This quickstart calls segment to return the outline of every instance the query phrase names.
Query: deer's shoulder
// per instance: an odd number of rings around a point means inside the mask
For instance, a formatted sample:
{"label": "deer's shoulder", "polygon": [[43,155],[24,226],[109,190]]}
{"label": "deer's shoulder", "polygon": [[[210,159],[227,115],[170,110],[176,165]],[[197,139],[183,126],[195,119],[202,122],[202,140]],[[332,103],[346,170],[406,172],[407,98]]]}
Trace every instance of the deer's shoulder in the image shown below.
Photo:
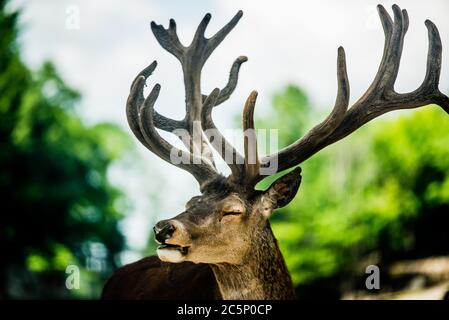
{"label": "deer's shoulder", "polygon": [[211,299],[220,299],[220,293],[212,270],[210,266],[206,264],[195,264],[190,262],[174,263],[167,263],[162,261],[156,256],[150,256],[119,268],[107,281],[103,289],[102,299]]}

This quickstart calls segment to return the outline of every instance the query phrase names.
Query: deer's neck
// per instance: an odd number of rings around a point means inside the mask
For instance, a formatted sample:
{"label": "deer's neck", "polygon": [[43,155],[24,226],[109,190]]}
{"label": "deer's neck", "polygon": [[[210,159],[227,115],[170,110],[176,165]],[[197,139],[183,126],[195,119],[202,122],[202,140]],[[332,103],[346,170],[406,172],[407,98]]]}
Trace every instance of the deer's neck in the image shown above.
{"label": "deer's neck", "polygon": [[294,299],[294,291],[292,282],[276,240],[268,223],[267,227],[260,231],[260,234],[254,237],[253,249],[240,265],[228,264],[216,264],[212,266],[222,297],[227,300],[236,299]]}

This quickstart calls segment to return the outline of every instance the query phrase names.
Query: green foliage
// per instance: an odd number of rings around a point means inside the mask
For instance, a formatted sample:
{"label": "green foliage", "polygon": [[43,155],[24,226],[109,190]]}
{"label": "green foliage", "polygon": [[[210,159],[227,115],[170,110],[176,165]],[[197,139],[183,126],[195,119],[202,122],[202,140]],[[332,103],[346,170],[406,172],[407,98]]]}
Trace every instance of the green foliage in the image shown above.
{"label": "green foliage", "polygon": [[[416,111],[402,111],[399,117],[378,119],[345,139],[329,147],[302,164],[303,181],[297,196],[290,205],[274,214],[272,225],[296,285],[302,285],[343,274],[353,268],[360,259],[375,251],[382,257],[448,254],[449,242],[447,233],[439,224],[448,222],[449,202],[449,117],[439,108],[430,106]],[[303,128],[317,122],[310,106],[301,91],[290,86],[282,95],[276,96],[269,124],[271,128],[280,128],[280,145],[287,145],[299,137],[298,132],[304,132]],[[298,119],[302,119],[300,123],[294,123]]]}
{"label": "green foliage", "polygon": [[[1,211],[0,240],[4,248],[3,261],[0,267],[0,297],[10,298],[15,297],[27,298],[69,297],[72,293],[65,288],[65,268],[70,264],[78,265],[88,281],[82,281],[82,296],[98,296],[105,275],[116,266],[116,256],[124,247],[124,240],[119,228],[119,221],[122,216],[116,207],[122,196],[121,192],[109,184],[107,177],[108,168],[129,144],[127,136],[116,126],[109,124],[86,126],[76,114],[75,107],[80,97],[78,92],[66,86],[51,63],[46,63],[37,71],[29,70],[20,59],[19,48],[16,42],[17,30],[17,13],[10,13],[5,10],[6,1],[0,1],[0,63],[2,72],[0,76],[0,189],[2,207]],[[79,297],[80,292],[73,292]]]}

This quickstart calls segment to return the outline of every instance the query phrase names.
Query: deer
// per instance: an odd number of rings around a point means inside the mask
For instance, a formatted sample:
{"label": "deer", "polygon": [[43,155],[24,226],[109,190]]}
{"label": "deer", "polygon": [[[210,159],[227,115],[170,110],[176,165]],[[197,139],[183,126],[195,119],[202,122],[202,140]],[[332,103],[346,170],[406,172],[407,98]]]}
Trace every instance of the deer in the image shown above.
{"label": "deer", "polygon": [[[258,156],[254,117],[257,91],[251,92],[243,107],[244,154],[240,154],[232,144],[224,138],[213,121],[212,110],[228,99],[236,88],[240,67],[248,59],[244,56],[238,57],[232,65],[226,86],[221,90],[217,88],[207,95],[201,93],[201,74],[203,66],[211,54],[237,24],[243,14],[240,10],[223,28],[208,39],[204,34],[212,15],[206,14],[200,23],[189,46],[182,45],[177,34],[175,21],[171,19],[167,28],[152,22],[151,29],[159,44],[180,61],[184,77],[186,112],[183,120],[171,120],[153,109],[161,87],[157,83],[145,99],[143,91],[147,79],[156,68],[156,60],[138,74],[132,84],[126,106],[127,120],[134,135],[146,148],[164,160],[190,173],[198,181],[200,194],[187,201],[184,211],[172,218],[160,221],[154,227],[155,238],[159,245],[156,255],[122,267],[111,276],[104,287],[102,299],[295,299],[295,290],[277,241],[271,229],[269,219],[275,210],[289,204],[297,194],[302,178],[300,164],[324,148],[346,137],[365,124],[381,115],[395,110],[419,108],[431,104],[436,104],[449,114],[449,98],[438,89],[442,57],[442,45],[437,27],[429,20],[425,21],[429,42],[426,71],[422,84],[413,92],[399,93],[393,88],[398,74],[404,39],[410,22],[407,12],[396,5],[392,6],[393,18],[382,5],[377,5],[378,12],[385,36],[383,55],[375,78],[367,90],[353,105],[349,107],[350,91],[344,48],[339,46],[337,57],[337,91],[335,104],[327,117],[294,143],[274,153],[262,157]],[[274,165],[276,173],[285,173],[264,190],[256,190],[255,185],[267,176],[263,172]],[[225,160],[232,173],[226,177],[217,170],[212,148]],[[174,133],[184,143],[185,149],[176,148],[163,138],[158,130]],[[194,133],[199,131],[200,139],[193,139]]]}

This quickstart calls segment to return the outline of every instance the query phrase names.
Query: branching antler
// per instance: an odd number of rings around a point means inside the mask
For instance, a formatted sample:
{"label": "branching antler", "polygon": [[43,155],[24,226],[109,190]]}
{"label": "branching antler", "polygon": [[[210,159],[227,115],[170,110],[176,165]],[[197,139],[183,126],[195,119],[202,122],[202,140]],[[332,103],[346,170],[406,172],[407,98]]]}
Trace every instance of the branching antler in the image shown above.
{"label": "branching antler", "polygon": [[[254,123],[254,109],[258,92],[253,91],[248,98],[243,111],[244,147],[244,156],[240,155],[218,130],[213,122],[212,113],[213,108],[227,100],[235,89],[241,64],[248,60],[243,56],[237,58],[232,65],[227,85],[222,90],[214,89],[209,96],[202,95],[200,85],[202,68],[208,57],[234,27],[242,16],[242,11],[238,12],[229,23],[209,39],[205,38],[204,33],[212,15],[207,14],[198,26],[192,42],[188,47],[182,45],[177,35],[175,22],[172,18],[167,29],[152,22],[151,27],[156,38],[163,48],[170,52],[181,62],[184,78],[186,101],[186,117],[179,121],[167,118],[154,111],[154,105],[161,87],[157,84],[145,100],[143,93],[143,88],[146,80],[156,68],[156,61],[144,69],[133,82],[127,105],[127,116],[131,129],[142,144],[163,159],[191,172],[199,182],[201,186],[218,175],[208,141],[218,152],[233,171],[229,179],[251,190],[263,177],[261,172],[272,164],[278,163],[274,173],[296,166],[325,147],[345,137],[376,117],[393,110],[416,108],[430,104],[438,104],[449,114],[449,98],[438,90],[438,85],[441,67],[442,46],[437,28],[429,19],[425,23],[428,30],[429,44],[426,75],[420,87],[414,91],[407,93],[398,93],[393,89],[398,73],[404,38],[408,29],[409,21],[407,11],[400,9],[397,5],[393,5],[394,21],[380,4],[378,10],[385,35],[385,43],[383,55],[378,71],[370,87],[352,107],[348,108],[350,91],[346,68],[345,52],[342,47],[338,48],[337,70],[338,90],[335,105],[327,118],[313,128],[303,137],[291,145],[274,154],[259,159],[257,152],[257,144]],[[159,135],[156,128],[175,133],[179,130],[187,130],[188,140],[182,139],[189,151],[180,150],[172,146]],[[200,139],[195,139],[195,129],[200,131]],[[200,123],[200,128],[196,127],[196,123]]]}
{"label": "branching antler", "polygon": [[[228,83],[227,84],[220,92],[216,102],[215,101],[215,106],[216,106],[224,102],[229,99],[230,96],[236,88],[238,80],[239,71],[242,63],[246,62],[249,59],[245,56],[239,56],[234,62],[232,66],[230,71]],[[204,95],[203,94],[203,100],[204,102],[207,97],[208,96]]]}
{"label": "branching antler", "polygon": [[[139,106],[133,102],[138,100],[142,92],[146,80],[145,76],[138,76],[133,85],[128,102],[128,106],[127,110],[128,116],[128,120],[133,131],[142,143],[150,150],[164,160],[190,172],[201,184],[207,181],[216,174],[215,169],[208,164],[203,162],[195,155],[189,152],[183,151],[174,147],[161,137],[155,128],[154,121],[154,104],[159,94],[160,89],[160,85],[156,84],[151,92],[138,109],[134,106]],[[183,161],[177,162],[172,161],[176,156]],[[138,130],[136,126],[136,121],[138,124]],[[140,133],[136,134],[137,130]]]}
{"label": "branching antler", "polygon": [[[163,159],[180,167],[192,173],[201,185],[218,174],[209,145],[203,137],[201,122],[203,117],[203,103],[208,104],[206,97],[201,94],[201,73],[203,65],[214,50],[234,27],[242,16],[242,11],[239,11],[228,24],[227,24],[211,38],[205,38],[204,33],[211,18],[211,14],[206,14],[197,29],[191,44],[187,47],[182,45],[177,34],[175,21],[171,18],[168,29],[166,29],[152,21],[151,27],[154,34],[161,46],[176,57],[181,63],[184,76],[186,103],[186,114],[184,119],[179,121],[167,118],[155,111],[153,107],[160,90],[159,83],[154,88],[146,100],[143,95],[143,88],[146,80],[153,72],[157,65],[156,61],[139,73],[131,87],[131,91],[127,104],[127,116],[129,124],[134,134],[143,145]],[[210,108],[227,100],[233,92],[237,84],[240,67],[248,58],[241,56],[235,60],[231,68],[228,83],[216,96],[210,97],[209,101],[214,100]],[[189,152],[180,150],[172,146],[158,134],[156,128],[174,133],[182,140]],[[185,135],[178,135],[183,130],[187,132],[187,140]],[[199,137],[195,138],[195,133],[199,132]],[[235,166],[233,172],[237,173]]]}
{"label": "branching antler", "polygon": [[409,93],[397,93],[394,89],[394,84],[398,73],[404,38],[409,23],[407,11],[400,9],[397,5],[393,5],[394,22],[383,6],[379,5],[378,10],[385,34],[385,43],[383,56],[377,73],[373,82],[365,93],[351,108],[347,109],[349,98],[349,85],[346,73],[344,49],[339,47],[337,72],[338,80],[338,92],[336,104],[330,115],[322,122],[309,131],[304,137],[277,153],[263,158],[261,162],[263,166],[269,166],[272,161],[278,161],[278,171],[290,168],[301,163],[325,147],[343,138],[356,130],[369,121],[387,112],[395,110],[416,108],[430,104],[438,104],[449,114],[449,98],[440,92],[438,87],[441,65],[442,46],[438,30],[434,24],[428,19],[425,23],[428,30],[429,44],[426,75],[423,82],[419,88]]}
{"label": "branching antler", "polygon": [[[181,63],[183,69],[184,77],[186,100],[186,117],[184,121],[189,130],[191,125],[195,121],[200,121],[203,98],[200,88],[201,72],[203,66],[206,61],[215,48],[222,42],[227,35],[235,26],[243,14],[240,10],[227,25],[226,25],[212,37],[207,39],[204,35],[207,26],[211,18],[211,14],[206,14],[197,29],[192,42],[189,47],[184,47],[180,42],[176,32],[176,22],[171,18],[169,28],[165,30],[163,27],[152,22],[151,27],[156,38],[162,47],[174,55]],[[231,70],[228,84],[223,90],[216,103],[220,104],[229,98],[236,86],[240,65],[247,60],[246,57],[239,57],[233,64]]]}

